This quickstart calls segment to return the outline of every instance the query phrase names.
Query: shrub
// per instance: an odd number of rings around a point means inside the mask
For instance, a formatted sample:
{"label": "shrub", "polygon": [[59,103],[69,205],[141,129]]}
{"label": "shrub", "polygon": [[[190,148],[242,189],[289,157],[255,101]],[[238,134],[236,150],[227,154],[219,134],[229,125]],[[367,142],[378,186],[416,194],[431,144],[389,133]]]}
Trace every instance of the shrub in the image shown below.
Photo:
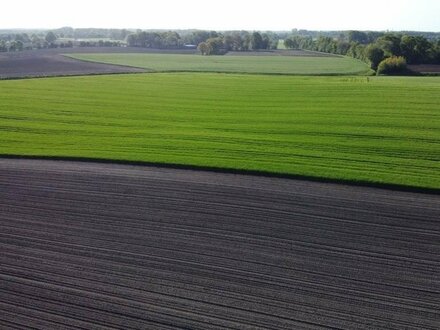
{"label": "shrub", "polygon": [[407,64],[405,58],[401,56],[393,56],[388,58],[387,58],[380,62],[378,66],[377,72],[378,76],[380,74],[401,74],[406,72],[407,70]]}

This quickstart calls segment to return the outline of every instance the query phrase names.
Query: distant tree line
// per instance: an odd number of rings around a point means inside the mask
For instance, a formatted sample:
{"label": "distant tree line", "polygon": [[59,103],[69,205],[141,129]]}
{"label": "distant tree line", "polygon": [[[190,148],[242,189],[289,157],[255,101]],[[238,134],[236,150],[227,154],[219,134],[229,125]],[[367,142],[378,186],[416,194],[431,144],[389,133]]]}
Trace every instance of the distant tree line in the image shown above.
{"label": "distant tree line", "polygon": [[91,28],[81,28],[64,27],[52,31],[62,38],[83,39],[103,39],[101,40],[109,39],[117,41],[117,40],[121,41],[125,41],[126,37],[133,32],[126,29],[113,29]]}
{"label": "distant tree line", "polygon": [[90,47],[119,47],[125,45],[125,39],[131,32],[124,29],[120,30],[112,29],[75,29],[67,27],[50,31],[32,30],[24,32],[11,30],[6,30],[0,31],[0,52],[17,51],[37,49],[52,48]]}
{"label": "distant tree line", "polygon": [[265,49],[276,49],[279,38],[275,33],[270,32],[266,33],[242,31],[221,32],[196,30],[189,33],[180,34],[175,31],[158,32],[150,31],[139,31],[127,36],[127,44],[132,47],[159,48],[159,49],[197,47],[203,55],[218,55],[223,54],[229,51],[247,51]]}
{"label": "distant tree line", "polygon": [[440,33],[428,32],[412,32],[390,33],[370,31],[321,31],[295,30],[289,32],[229,31],[223,32],[199,30],[177,30],[173,31],[155,30],[99,29],[75,29],[68,26],[50,31],[38,30],[0,30],[0,52],[15,51],[30,49],[82,47],[115,47],[126,46],[163,49],[171,49],[196,48],[204,55],[219,55],[231,51],[249,51],[277,49],[279,39],[284,39],[285,47],[293,49],[301,49],[345,55],[359,59],[369,63],[374,70],[378,69],[382,60],[394,58],[388,62],[398,62],[401,67],[402,59],[409,64],[431,63],[440,65]]}
{"label": "distant tree line", "polygon": [[128,46],[133,47],[154,48],[158,49],[181,48],[183,45],[180,35],[176,32],[171,31],[161,32],[153,32],[140,31],[128,35],[126,39]]}
{"label": "distant tree line", "polygon": [[144,31],[140,30],[132,31],[124,29],[74,29],[70,27],[65,27],[49,31],[37,30],[18,31],[14,30],[0,30],[0,52],[50,48],[89,47],[99,47],[124,46],[161,49],[169,49],[198,48],[203,55],[223,54],[229,51],[248,51],[270,49],[276,49],[279,37],[275,32],[263,32],[234,31],[222,32],[198,30],[184,30],[174,31],[152,30]]}
{"label": "distant tree line", "polygon": [[266,50],[277,49],[279,39],[278,35],[272,32],[262,33],[256,31],[252,32],[244,31],[232,31],[219,34],[215,37],[211,37],[199,43],[198,48],[203,55],[217,55],[225,53],[229,51],[245,51]]}
{"label": "distant tree line", "polygon": [[350,31],[337,37],[321,36],[315,38],[311,36],[303,36],[295,33],[287,37],[284,41],[285,47],[295,49],[302,49],[330,53],[350,56],[366,62],[370,64],[372,69],[377,70],[381,62],[389,58],[393,58],[394,63],[398,58],[399,68],[403,68],[402,62],[410,64],[440,64],[440,37],[429,40],[421,34],[413,35],[398,33],[365,32],[359,31]]}

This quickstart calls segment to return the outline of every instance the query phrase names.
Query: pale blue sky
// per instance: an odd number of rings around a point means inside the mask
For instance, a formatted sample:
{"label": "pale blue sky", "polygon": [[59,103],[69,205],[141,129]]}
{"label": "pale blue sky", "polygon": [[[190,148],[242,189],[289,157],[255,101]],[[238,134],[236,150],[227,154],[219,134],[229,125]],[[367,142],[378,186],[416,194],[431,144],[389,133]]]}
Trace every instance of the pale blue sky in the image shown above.
{"label": "pale blue sky", "polygon": [[6,0],[1,3],[2,17],[0,21],[0,28],[54,28],[63,26],[82,27],[100,27],[156,29],[185,29],[189,28],[223,30],[239,29],[256,30],[290,30],[294,28],[314,30],[411,30],[440,32],[440,0],[378,0],[360,1],[338,0],[327,1],[323,0],[290,1],[286,0],[257,1],[245,0],[200,1],[192,0],[154,0],[150,1],[134,0],[117,1],[87,0],[54,1],[49,0]]}

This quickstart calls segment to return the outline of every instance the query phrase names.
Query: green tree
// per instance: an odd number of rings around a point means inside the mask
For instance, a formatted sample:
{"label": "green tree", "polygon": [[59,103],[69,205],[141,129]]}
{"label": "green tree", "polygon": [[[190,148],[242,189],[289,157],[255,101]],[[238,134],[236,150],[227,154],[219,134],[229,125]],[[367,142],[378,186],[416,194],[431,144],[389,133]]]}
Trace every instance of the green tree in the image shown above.
{"label": "green tree", "polygon": [[33,48],[39,49],[44,47],[44,45],[45,41],[41,39],[38,35],[34,34],[31,37],[31,43]]}
{"label": "green tree", "polygon": [[13,40],[15,41],[10,42],[9,51],[22,51],[24,47],[24,45],[22,41],[17,41]]}
{"label": "green tree", "polygon": [[415,37],[407,35],[402,36],[400,46],[402,55],[406,58],[407,62],[411,64],[426,63],[429,58],[429,52],[432,46],[430,42],[425,38],[421,36],[417,36]]}
{"label": "green tree", "polygon": [[223,43],[223,38],[221,37],[215,37],[213,38],[209,38],[206,42],[210,47],[211,50],[209,55],[219,55],[224,53],[225,51],[225,49]]}
{"label": "green tree", "polygon": [[369,38],[367,33],[360,31],[349,31],[348,34],[348,41],[362,44],[366,44],[369,42]]}
{"label": "green tree", "polygon": [[387,58],[380,62],[379,66],[378,64],[377,74],[388,74],[386,75],[402,74],[406,72],[407,70],[407,64],[405,58],[401,56],[394,56]]}
{"label": "green tree", "polygon": [[212,49],[211,45],[206,42],[200,42],[197,48],[201,53],[203,55],[211,55],[212,51]]}
{"label": "green tree", "polygon": [[52,45],[57,39],[56,35],[51,31],[49,31],[46,35],[45,39],[49,45]]}
{"label": "green tree", "polygon": [[137,34],[130,34],[126,37],[126,41],[128,45],[128,46],[133,47],[134,47],[138,46],[137,41]]}
{"label": "green tree", "polygon": [[375,44],[371,44],[366,47],[365,52],[365,58],[370,62],[372,70],[377,70],[379,63],[383,60],[385,55],[383,50]]}
{"label": "green tree", "polygon": [[342,40],[338,40],[340,41],[337,41],[337,49],[336,51],[337,53],[342,55],[346,55],[349,50],[351,45],[347,42]]}
{"label": "green tree", "polygon": [[396,56],[400,56],[401,54],[401,49],[400,47],[401,39],[399,35],[389,33],[377,39],[376,43],[384,52],[386,57]]}
{"label": "green tree", "polygon": [[6,52],[8,50],[5,42],[6,41],[0,40],[0,52]]}
{"label": "green tree", "polygon": [[284,44],[286,48],[295,49],[296,49],[300,48],[300,44],[299,41],[300,37],[296,36],[290,36],[284,40]]}
{"label": "green tree", "polygon": [[254,50],[263,49],[263,39],[260,33],[258,32],[253,32],[250,37],[250,40],[249,49]]}

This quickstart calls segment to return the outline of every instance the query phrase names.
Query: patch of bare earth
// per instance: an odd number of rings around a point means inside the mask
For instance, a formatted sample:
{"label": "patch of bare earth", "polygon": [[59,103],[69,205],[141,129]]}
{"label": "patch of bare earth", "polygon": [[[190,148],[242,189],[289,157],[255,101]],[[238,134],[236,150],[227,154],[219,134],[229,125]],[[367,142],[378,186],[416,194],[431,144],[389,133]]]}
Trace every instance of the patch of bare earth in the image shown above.
{"label": "patch of bare earth", "polygon": [[184,53],[194,53],[194,50],[164,50],[122,47],[95,47],[93,48],[75,48],[35,50],[0,54],[0,79],[35,77],[58,76],[121,73],[131,73],[146,72],[143,69],[130,67],[82,61],[66,57],[61,54],[70,53],[162,53],[160,52],[173,54],[177,52]]}
{"label": "patch of bare earth", "polygon": [[419,73],[431,73],[440,74],[440,65],[430,64],[423,64],[421,65],[408,65],[408,67],[411,71]]}
{"label": "patch of bare earth", "polygon": [[440,260],[440,196],[305,181],[136,166],[53,161],[0,159],[0,329],[34,328],[48,329],[274,329],[437,329],[439,324]]}

